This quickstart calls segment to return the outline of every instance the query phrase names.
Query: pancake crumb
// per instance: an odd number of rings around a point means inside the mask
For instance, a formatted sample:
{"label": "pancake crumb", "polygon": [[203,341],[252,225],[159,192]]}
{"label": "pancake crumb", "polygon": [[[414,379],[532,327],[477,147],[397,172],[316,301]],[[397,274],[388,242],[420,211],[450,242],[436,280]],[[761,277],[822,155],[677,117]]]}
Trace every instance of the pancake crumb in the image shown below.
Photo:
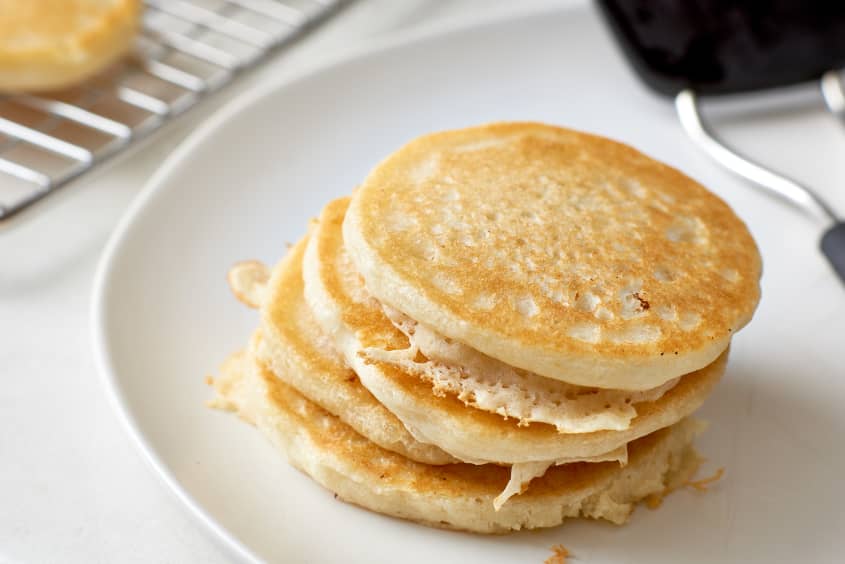
{"label": "pancake crumb", "polygon": [[664,498],[675,490],[685,487],[689,487],[694,489],[699,492],[707,492],[710,485],[718,481],[724,476],[725,468],[721,467],[715,471],[713,475],[697,480],[688,480],[675,487],[668,487],[661,491],[650,495],[643,501],[649,509],[655,509],[661,506]]}
{"label": "pancake crumb", "polygon": [[239,261],[231,267],[227,274],[227,281],[231,291],[237,300],[248,307],[256,308],[260,306],[264,290],[270,277],[270,271],[264,264],[256,260]]}
{"label": "pancake crumb", "polygon": [[567,560],[567,557],[571,555],[567,548],[560,544],[552,546],[550,550],[553,552],[553,555],[548,558],[544,561],[544,564],[566,564]]}
{"label": "pancake crumb", "polygon": [[712,475],[708,477],[697,480],[689,480],[683,483],[683,486],[694,488],[696,491],[703,492],[707,491],[709,486],[710,485],[720,480],[723,476],[725,472],[725,468],[721,467]]}
{"label": "pancake crumb", "polygon": [[667,490],[662,490],[664,491],[654,493],[646,497],[644,501],[647,507],[652,510],[659,508],[662,504],[663,500],[668,493],[671,493]]}
{"label": "pancake crumb", "polygon": [[212,376],[208,375],[207,375],[204,380],[205,384],[209,386],[213,386],[214,384],[214,379]]}

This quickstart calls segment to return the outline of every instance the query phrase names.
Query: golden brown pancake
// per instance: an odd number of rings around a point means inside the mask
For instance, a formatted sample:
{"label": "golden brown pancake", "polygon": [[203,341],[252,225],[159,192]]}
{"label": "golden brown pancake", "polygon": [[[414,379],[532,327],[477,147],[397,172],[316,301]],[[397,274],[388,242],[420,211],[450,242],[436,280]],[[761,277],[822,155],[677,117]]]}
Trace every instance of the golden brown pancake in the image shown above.
{"label": "golden brown pancake", "polygon": [[377,165],[355,193],[343,226],[345,246],[370,295],[441,334],[515,367],[574,384],[613,389],[644,390],[712,364],[727,348],[732,335],[749,321],[759,299],[760,255],[746,227],[724,202],[686,175],[625,145],[602,137],[537,123],[502,123],[426,135],[409,143]]}
{"label": "golden brown pancake", "polygon": [[376,446],[333,415],[314,404],[245,354],[237,354],[227,362],[215,386],[221,396],[220,403],[234,409],[246,420],[254,423],[275,446],[284,452],[290,462],[343,500],[377,512],[437,527],[484,533],[501,533],[514,530],[556,526],[568,518],[583,517],[606,520],[619,524],[626,522],[638,501],[674,488],[691,478],[700,462],[690,443],[697,430],[695,422],[687,420],[638,440],[630,445],[629,464],[623,468],[615,463],[577,463],[554,467],[530,485],[527,491],[513,498],[499,511],[494,511],[492,501],[508,480],[508,469],[492,465],[453,464],[438,466],[422,464]]}
{"label": "golden brown pancake", "polygon": [[141,2],[137,0],[0,0],[0,91],[38,91],[59,89],[73,85],[100,71],[129,51],[136,33],[141,11]]}

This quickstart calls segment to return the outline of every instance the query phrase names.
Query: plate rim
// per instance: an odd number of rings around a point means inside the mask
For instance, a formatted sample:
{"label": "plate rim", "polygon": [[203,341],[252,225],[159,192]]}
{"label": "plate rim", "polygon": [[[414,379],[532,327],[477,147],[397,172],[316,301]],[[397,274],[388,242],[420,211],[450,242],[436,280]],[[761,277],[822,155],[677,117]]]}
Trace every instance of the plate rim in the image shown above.
{"label": "plate rim", "polygon": [[500,12],[480,17],[474,14],[463,15],[453,20],[432,22],[410,29],[398,29],[377,37],[363,40],[351,49],[343,51],[332,50],[317,57],[312,62],[252,87],[221,106],[182,140],[146,182],[116,223],[97,262],[91,294],[89,315],[91,344],[96,369],[112,410],[124,431],[149,468],[196,521],[202,524],[202,530],[240,559],[249,562],[263,562],[250,548],[225,527],[190,494],[173,474],[141,429],[135,416],[129,408],[114,365],[106,325],[109,309],[108,293],[113,284],[114,264],[130,234],[136,218],[152,199],[168,185],[168,180],[199,146],[214,137],[215,133],[241,114],[279,91],[335,68],[398,48],[430,41],[440,37],[486,27],[496,27],[504,24],[521,25],[526,20],[553,14],[565,14],[591,8],[588,0],[571,0],[566,3],[504,9]]}

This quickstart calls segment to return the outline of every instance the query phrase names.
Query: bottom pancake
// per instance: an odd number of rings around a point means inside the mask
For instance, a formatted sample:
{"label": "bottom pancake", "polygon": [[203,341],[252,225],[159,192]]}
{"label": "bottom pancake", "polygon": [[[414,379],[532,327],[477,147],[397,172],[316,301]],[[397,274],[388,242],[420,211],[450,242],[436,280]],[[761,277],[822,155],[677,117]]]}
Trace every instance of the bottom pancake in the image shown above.
{"label": "bottom pancake", "polygon": [[493,501],[509,480],[509,468],[492,465],[450,464],[438,466],[419,463],[379,447],[361,436],[338,418],[308,400],[243,353],[238,353],[225,363],[215,385],[219,398],[215,405],[235,410],[246,420],[256,425],[287,457],[291,463],[343,500],[377,512],[432,526],[481,533],[503,533],[514,530],[557,526],[567,518],[581,517],[607,520],[619,524],[626,522],[636,503],[651,495],[669,491],[689,479],[698,467],[700,459],[690,444],[700,426],[689,418],[630,443],[628,463],[624,468],[615,463],[576,463],[553,467],[498,511],[493,509]]}

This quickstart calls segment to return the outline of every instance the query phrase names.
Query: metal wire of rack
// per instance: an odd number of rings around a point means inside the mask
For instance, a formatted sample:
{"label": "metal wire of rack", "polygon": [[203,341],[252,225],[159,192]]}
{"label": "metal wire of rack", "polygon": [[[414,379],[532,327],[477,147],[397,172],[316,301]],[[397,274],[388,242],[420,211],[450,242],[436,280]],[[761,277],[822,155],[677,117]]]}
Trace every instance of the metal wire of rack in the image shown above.
{"label": "metal wire of rack", "polygon": [[203,97],[229,83],[242,71],[255,65],[273,50],[282,46],[323,20],[349,0],[145,0],[143,23],[133,55],[84,85],[48,95],[17,95],[0,97],[0,223],[130,146],[135,141],[152,133],[169,120],[195,106]]}

